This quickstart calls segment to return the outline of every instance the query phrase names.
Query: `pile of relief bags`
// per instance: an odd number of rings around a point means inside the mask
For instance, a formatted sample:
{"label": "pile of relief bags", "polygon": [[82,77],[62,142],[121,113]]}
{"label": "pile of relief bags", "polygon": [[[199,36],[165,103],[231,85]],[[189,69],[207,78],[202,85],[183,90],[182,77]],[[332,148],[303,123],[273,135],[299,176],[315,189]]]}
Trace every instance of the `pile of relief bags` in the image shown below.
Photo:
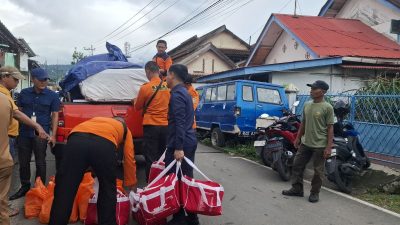
{"label": "pile of relief bags", "polygon": [[[123,188],[121,180],[117,180],[116,213],[116,221],[118,225],[124,225],[128,224],[130,215],[132,212],[132,217],[139,225],[163,225],[167,223],[167,217],[176,213],[183,207],[186,212],[212,216],[217,216],[222,214],[222,201],[224,193],[223,187],[219,184],[211,180],[191,162],[188,158],[184,158],[185,162],[206,179],[204,180],[198,180],[187,176],[182,173],[181,166],[181,162],[173,161],[170,165],[166,166],[163,161],[164,154],[158,161],[154,162],[151,168],[149,180],[150,183],[145,187],[134,192],[127,194]],[[84,175],[78,190],[74,202],[69,222],[74,223],[79,220],[88,225],[93,225],[97,224],[97,209],[98,181],[92,177],[90,171]],[[37,178],[35,185],[26,195],[25,204],[25,217],[29,219],[34,218],[38,218],[41,223],[45,224],[49,223],[50,213],[54,197],[55,180],[53,176],[45,187],[40,178]],[[175,167],[173,174],[168,172]]]}

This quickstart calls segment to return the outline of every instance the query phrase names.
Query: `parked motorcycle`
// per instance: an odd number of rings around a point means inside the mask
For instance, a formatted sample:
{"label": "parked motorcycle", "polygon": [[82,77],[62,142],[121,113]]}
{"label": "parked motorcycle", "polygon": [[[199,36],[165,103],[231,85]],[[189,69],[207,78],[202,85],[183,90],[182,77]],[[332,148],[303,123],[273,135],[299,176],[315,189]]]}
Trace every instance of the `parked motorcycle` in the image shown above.
{"label": "parked motorcycle", "polygon": [[[290,179],[293,162],[296,151],[294,144],[300,124],[299,117],[287,110],[284,117],[280,118],[274,118],[264,114],[257,120],[257,138],[254,144],[257,153],[261,158],[264,164],[272,168],[278,172],[282,180],[287,181]],[[297,101],[294,105],[295,106],[299,105]]]}
{"label": "parked motorcycle", "polygon": [[337,121],[334,125],[334,145],[330,157],[326,160],[325,167],[325,172],[329,181],[334,182],[343,193],[351,193],[352,189],[352,182],[355,176],[360,175],[361,172],[370,166],[370,162],[364,151],[364,150],[358,138],[358,133],[350,122],[344,122],[344,118],[349,112],[349,107],[342,101],[337,101],[334,106],[334,111]]}

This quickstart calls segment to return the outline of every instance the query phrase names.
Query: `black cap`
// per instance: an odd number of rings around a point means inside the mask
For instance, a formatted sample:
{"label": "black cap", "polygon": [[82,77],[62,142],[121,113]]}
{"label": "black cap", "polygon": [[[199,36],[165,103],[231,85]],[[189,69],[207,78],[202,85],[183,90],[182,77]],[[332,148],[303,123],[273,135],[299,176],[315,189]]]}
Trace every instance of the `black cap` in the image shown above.
{"label": "black cap", "polygon": [[329,85],[325,82],[321,80],[318,80],[316,81],[312,84],[308,84],[306,85],[312,88],[317,88],[327,91],[329,89]]}

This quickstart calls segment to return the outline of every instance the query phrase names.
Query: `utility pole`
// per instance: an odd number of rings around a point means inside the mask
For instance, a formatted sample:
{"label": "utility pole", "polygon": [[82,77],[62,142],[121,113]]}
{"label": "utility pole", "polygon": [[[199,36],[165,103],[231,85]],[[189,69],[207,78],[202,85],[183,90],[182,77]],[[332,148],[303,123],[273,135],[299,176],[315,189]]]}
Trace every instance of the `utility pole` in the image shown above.
{"label": "utility pole", "polygon": [[91,48],[84,47],[83,49],[87,51],[91,51],[91,52],[92,57],[95,49],[95,47],[94,49],[92,44],[90,47]]}
{"label": "utility pole", "polygon": [[129,58],[131,56],[130,53],[131,46],[129,42],[125,42],[124,44],[125,56]]}
{"label": "utility pole", "polygon": [[296,12],[297,8],[297,0],[295,0],[295,4],[294,13],[295,18],[297,15],[297,10]]}

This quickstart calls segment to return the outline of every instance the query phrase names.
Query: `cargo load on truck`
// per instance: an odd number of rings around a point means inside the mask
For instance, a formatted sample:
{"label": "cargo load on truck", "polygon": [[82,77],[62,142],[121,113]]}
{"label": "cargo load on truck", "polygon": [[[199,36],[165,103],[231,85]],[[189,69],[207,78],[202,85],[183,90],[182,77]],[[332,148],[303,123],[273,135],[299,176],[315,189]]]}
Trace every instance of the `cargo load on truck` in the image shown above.
{"label": "cargo load on truck", "polygon": [[132,99],[137,97],[141,85],[148,81],[146,77],[144,69],[140,68],[141,69],[108,69],[89,77],[81,82],[79,85],[82,96],[88,101],[103,102],[114,102],[118,101],[122,102],[131,101]]}

